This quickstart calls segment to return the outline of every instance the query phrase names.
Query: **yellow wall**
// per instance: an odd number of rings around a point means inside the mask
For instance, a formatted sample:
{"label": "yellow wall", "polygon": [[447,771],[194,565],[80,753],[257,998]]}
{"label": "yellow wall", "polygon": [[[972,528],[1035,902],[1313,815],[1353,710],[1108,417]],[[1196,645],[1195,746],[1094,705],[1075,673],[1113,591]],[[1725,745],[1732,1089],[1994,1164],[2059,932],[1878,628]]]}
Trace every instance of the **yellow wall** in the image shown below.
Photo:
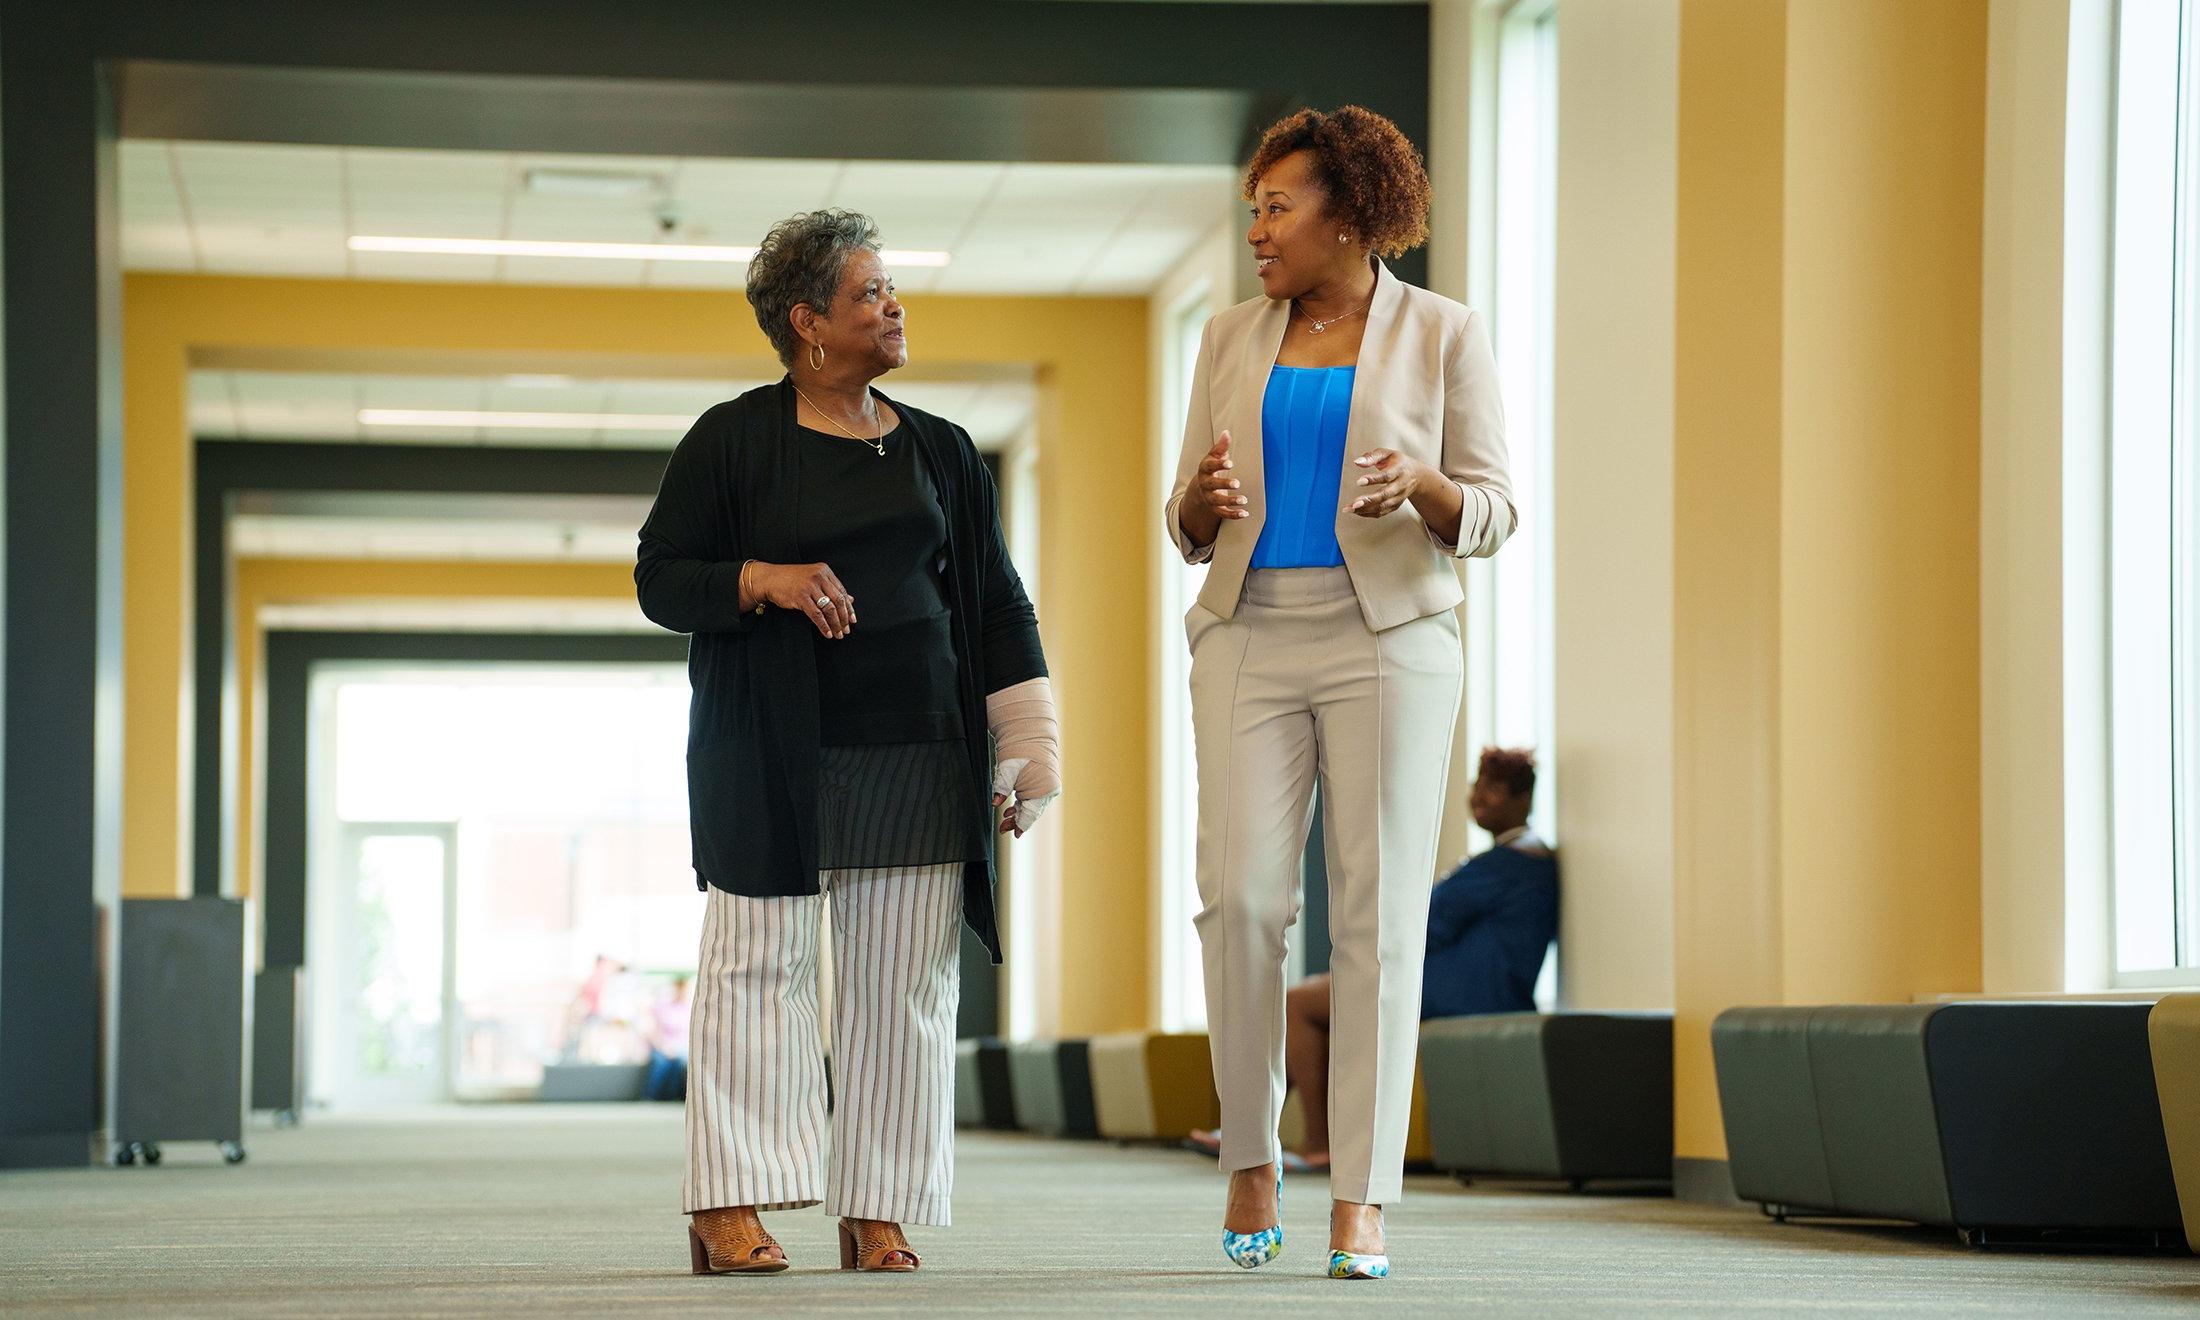
{"label": "yellow wall", "polygon": [[[1146,479],[1146,308],[1141,300],[916,297],[910,301],[911,349],[921,364],[1032,368],[1040,385],[1041,619],[1063,714],[1065,784],[1077,807],[1062,818],[1062,1030],[1074,1034],[1144,1025],[1148,1019],[1147,795],[1149,680],[1142,647],[1124,644],[1125,630],[1142,626],[1150,557],[1159,553]],[[132,893],[175,893],[182,887],[183,792],[180,688],[188,682],[189,649],[182,612],[190,597],[188,430],[180,400],[186,363],[208,352],[308,350],[337,355],[399,352],[617,358],[625,371],[648,359],[752,365],[769,351],[739,293],[256,279],[138,274],[126,279],[124,352],[132,405],[125,432],[132,540],[125,585],[131,656],[126,784]]]}
{"label": "yellow wall", "polygon": [[1978,700],[1978,392],[1986,6],[1984,0],[1685,0],[1680,53],[1675,419],[1676,1155],[1724,1156],[1707,1033],[1712,1016],[1734,1004],[1893,1000],[1978,988],[1980,939]]}

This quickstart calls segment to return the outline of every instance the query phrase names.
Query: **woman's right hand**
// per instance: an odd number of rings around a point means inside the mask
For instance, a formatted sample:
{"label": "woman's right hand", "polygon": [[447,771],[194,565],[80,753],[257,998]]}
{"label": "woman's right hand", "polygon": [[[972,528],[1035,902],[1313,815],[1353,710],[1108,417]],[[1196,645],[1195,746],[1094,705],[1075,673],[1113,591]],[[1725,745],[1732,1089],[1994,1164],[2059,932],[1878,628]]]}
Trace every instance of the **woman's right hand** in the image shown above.
{"label": "woman's right hand", "polygon": [[1202,545],[1211,543],[1224,519],[1242,519],[1250,516],[1246,497],[1242,494],[1229,453],[1231,435],[1225,429],[1200,462],[1197,475],[1180,510],[1180,520],[1193,541]]}
{"label": "woman's right hand", "polygon": [[836,639],[845,637],[857,621],[853,598],[830,567],[823,563],[780,565],[751,560],[740,577],[743,608],[752,608],[761,603],[804,613],[824,637]]}

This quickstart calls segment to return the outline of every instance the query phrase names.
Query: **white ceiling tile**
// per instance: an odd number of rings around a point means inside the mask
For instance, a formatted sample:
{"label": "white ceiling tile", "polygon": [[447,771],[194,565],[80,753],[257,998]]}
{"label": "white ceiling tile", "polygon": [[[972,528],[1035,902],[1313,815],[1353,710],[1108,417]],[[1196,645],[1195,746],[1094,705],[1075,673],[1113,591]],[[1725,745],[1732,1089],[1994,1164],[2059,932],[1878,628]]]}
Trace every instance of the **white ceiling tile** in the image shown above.
{"label": "white ceiling tile", "polygon": [[560,385],[531,384],[515,385],[501,378],[490,378],[482,389],[479,407],[496,411],[532,412],[603,412],[608,389],[606,382],[600,380],[572,379]]}
{"label": "white ceiling tile", "polygon": [[191,271],[197,268],[197,258],[186,229],[179,224],[125,226],[121,232],[120,250],[125,270]]}
{"label": "white ceiling tile", "polygon": [[341,245],[331,244],[320,250],[302,249],[294,245],[256,250],[245,244],[213,244],[201,243],[201,255],[203,270],[208,274],[341,278],[348,273]]}
{"label": "white ceiling tile", "polygon": [[486,382],[477,378],[457,376],[408,376],[362,375],[345,379],[344,387],[355,399],[355,408],[394,409],[476,410],[481,409]]}
{"label": "white ceiling tile", "polygon": [[[124,251],[132,269],[184,269],[195,252],[211,271],[239,274],[675,288],[738,288],[740,266],[423,256],[345,252],[349,233],[754,244],[777,219],[829,203],[865,211],[880,222],[889,247],[951,249],[953,265],[896,272],[904,291],[1055,294],[1073,291],[1123,291],[1144,278],[1165,234],[1207,229],[1228,213],[1236,173],[1228,168],[984,163],[682,159],[399,150],[127,140],[121,146]],[[599,199],[548,195],[515,188],[526,168],[630,170],[665,174],[673,195]],[[670,203],[676,228],[664,232],[658,225],[659,204]]]}
{"label": "white ceiling tile", "polygon": [[633,380],[608,382],[602,411],[622,413],[672,414],[697,416],[716,404],[754,387],[755,382],[731,383]]}

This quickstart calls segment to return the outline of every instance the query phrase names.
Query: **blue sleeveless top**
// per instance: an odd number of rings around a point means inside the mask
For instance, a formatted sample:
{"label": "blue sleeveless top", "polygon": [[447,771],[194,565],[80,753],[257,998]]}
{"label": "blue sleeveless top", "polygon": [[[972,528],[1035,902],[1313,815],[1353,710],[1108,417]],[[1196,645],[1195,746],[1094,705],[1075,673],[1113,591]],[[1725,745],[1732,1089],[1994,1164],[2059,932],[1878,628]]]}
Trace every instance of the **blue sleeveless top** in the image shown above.
{"label": "blue sleeveless top", "polygon": [[1249,564],[1254,569],[1342,566],[1345,562],[1335,533],[1355,366],[1311,368],[1274,366],[1264,393],[1262,416],[1264,477],[1267,515]]}

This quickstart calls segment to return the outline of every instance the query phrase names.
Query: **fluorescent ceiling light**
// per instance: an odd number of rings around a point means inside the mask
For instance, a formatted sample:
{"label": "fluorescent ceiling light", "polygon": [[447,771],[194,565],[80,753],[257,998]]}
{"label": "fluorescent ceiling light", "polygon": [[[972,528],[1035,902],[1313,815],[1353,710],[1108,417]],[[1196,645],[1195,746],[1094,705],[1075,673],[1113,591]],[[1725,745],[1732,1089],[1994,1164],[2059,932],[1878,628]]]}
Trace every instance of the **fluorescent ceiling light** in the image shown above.
{"label": "fluorescent ceiling light", "polygon": [[593,413],[365,408],[358,410],[357,419],[361,425],[378,426],[584,430],[621,430],[684,431],[694,424],[695,417],[682,414]]}
{"label": "fluorescent ceiling light", "polygon": [[[568,258],[747,263],[758,250],[751,246],[437,238],[355,235],[346,240],[351,251],[443,255]],[[926,250],[886,250],[880,255],[887,265],[907,267],[944,267],[951,261],[949,252]]]}

